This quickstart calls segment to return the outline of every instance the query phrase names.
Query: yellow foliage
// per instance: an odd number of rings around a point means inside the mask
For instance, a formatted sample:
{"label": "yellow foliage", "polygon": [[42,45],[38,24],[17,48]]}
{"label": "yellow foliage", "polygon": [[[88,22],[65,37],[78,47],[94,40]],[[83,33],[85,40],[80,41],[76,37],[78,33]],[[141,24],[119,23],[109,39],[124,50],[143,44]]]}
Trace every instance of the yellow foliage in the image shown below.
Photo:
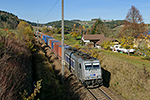
{"label": "yellow foliage", "polygon": [[107,41],[106,43],[105,40],[102,44],[102,47],[104,47],[104,49],[110,49],[110,45],[114,45],[111,41]]}
{"label": "yellow foliage", "polygon": [[27,35],[28,33],[29,36],[33,36],[34,34],[32,30],[31,24],[30,26],[27,22],[23,21],[20,21],[17,27],[17,30],[19,34],[22,34]]}
{"label": "yellow foliage", "polygon": [[125,36],[121,39],[120,43],[121,41],[121,46],[127,49],[132,49],[134,46],[133,39],[134,41],[133,37],[125,37]]}
{"label": "yellow foliage", "polygon": [[75,29],[76,25],[77,24],[74,24],[73,29]]}
{"label": "yellow foliage", "polygon": [[31,24],[30,26],[27,22],[23,21],[20,21],[20,22],[17,27],[18,34],[20,39],[26,41],[27,45],[31,52],[33,52],[37,50],[32,47],[34,47],[34,43],[33,45],[32,41],[34,38],[33,39],[34,33],[32,30]]}
{"label": "yellow foliage", "polygon": [[91,52],[91,56],[97,58],[98,60],[99,55],[97,50],[92,50]]}
{"label": "yellow foliage", "polygon": [[69,34],[73,37],[78,37],[79,35],[80,34],[76,32],[72,32]]}
{"label": "yellow foliage", "polygon": [[[19,92],[19,93],[23,99],[24,100],[35,100],[36,94],[39,93],[40,93],[41,85],[42,79],[38,81],[37,80],[36,85],[34,83],[35,90],[34,88],[34,92],[30,95],[32,96],[26,97],[28,94],[26,90],[25,89],[23,93]],[[37,100],[39,100],[38,98]]]}
{"label": "yellow foliage", "polygon": [[80,48],[80,46],[78,42],[72,47],[74,47],[78,49]]}
{"label": "yellow foliage", "polygon": [[85,26],[82,26],[82,29],[85,29]]}
{"label": "yellow foliage", "polygon": [[25,26],[25,30],[24,34],[26,35],[33,36],[33,32],[30,26],[26,27]]}

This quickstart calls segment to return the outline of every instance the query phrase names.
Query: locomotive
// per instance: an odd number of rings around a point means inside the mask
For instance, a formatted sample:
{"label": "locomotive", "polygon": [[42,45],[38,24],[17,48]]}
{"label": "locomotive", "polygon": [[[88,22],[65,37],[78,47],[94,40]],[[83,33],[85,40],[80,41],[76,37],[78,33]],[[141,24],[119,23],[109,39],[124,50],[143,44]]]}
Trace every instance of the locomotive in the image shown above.
{"label": "locomotive", "polygon": [[[65,66],[72,72],[83,85],[83,86],[87,87],[92,86],[101,86],[103,84],[102,73],[101,67],[100,65],[100,61],[96,58],[92,57],[85,53],[77,49],[65,44],[64,47]],[[61,42],[55,39],[54,38],[42,33],[37,33],[37,34],[51,49],[57,57],[61,60],[62,54],[62,46]]]}

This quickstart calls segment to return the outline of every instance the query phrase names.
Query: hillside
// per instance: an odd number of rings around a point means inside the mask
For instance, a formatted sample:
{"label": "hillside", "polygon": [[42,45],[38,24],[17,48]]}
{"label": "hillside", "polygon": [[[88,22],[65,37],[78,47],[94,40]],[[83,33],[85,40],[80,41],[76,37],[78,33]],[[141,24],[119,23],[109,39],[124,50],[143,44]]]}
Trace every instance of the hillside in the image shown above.
{"label": "hillside", "polygon": [[[122,25],[124,20],[116,20],[110,21],[102,20],[105,25],[106,23],[106,26],[110,27],[112,29],[118,26]],[[85,26],[85,28],[92,28],[93,24],[94,26],[95,21],[78,21],[78,23]]]}
{"label": "hillside", "polygon": [[20,21],[24,21],[28,23],[33,26],[37,26],[37,23],[32,22],[21,19],[17,19],[19,18],[15,15],[11,13],[3,11],[0,10],[0,28],[1,28],[15,29],[16,28]]}
{"label": "hillside", "polygon": [[[80,24],[72,21],[65,20],[64,23],[65,28],[68,28],[70,30],[74,25],[75,24],[76,24],[76,28],[80,26]],[[57,28],[61,28],[61,20],[59,21],[55,21],[44,24],[47,26],[55,26]]]}
{"label": "hillside", "polygon": [[4,28],[15,29],[17,26],[19,22],[19,20],[17,16],[11,13],[10,13],[3,11],[0,10],[0,28]]}
{"label": "hillside", "polygon": [[125,20],[115,20],[108,22],[104,22],[106,25],[112,29],[118,26],[123,25],[123,21]]}

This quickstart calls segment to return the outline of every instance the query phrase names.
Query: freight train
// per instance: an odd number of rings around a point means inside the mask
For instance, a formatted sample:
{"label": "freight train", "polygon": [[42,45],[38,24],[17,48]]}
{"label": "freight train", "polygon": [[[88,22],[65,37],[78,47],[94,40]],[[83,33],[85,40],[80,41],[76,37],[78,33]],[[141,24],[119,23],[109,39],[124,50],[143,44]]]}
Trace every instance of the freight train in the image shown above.
{"label": "freight train", "polygon": [[[72,72],[83,85],[83,86],[87,87],[100,86],[103,84],[102,74],[102,70],[100,65],[100,61],[96,58],[92,57],[85,53],[81,51],[77,50],[77,49],[65,44],[64,47],[65,66]],[[62,46],[61,42],[57,40],[52,37],[42,33],[39,33],[38,35],[51,49],[57,57],[61,60],[62,54]]]}

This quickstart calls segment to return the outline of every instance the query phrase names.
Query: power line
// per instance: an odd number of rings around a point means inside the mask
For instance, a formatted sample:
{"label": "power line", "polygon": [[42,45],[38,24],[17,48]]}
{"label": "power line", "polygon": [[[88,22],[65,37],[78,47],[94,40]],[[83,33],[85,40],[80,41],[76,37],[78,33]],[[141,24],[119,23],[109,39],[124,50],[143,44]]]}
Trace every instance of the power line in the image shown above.
{"label": "power line", "polygon": [[44,19],[47,15],[48,17],[48,15],[53,9],[55,7],[59,0],[56,1],[56,2],[46,15],[42,18],[40,20]]}

